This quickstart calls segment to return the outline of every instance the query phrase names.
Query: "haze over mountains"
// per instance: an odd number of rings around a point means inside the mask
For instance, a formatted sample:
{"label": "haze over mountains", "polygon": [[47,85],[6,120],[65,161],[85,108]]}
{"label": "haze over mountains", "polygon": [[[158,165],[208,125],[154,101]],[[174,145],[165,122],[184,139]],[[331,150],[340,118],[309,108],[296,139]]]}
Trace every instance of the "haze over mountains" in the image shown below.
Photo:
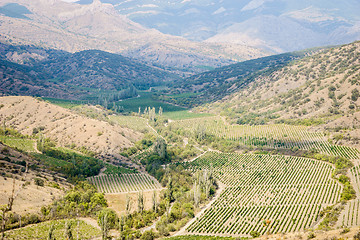
{"label": "haze over mountains", "polygon": [[[111,3],[121,14],[125,15],[130,19],[146,27],[156,29],[164,33],[184,37],[190,40],[201,41],[209,43],[219,42],[240,44],[259,48],[277,53],[291,51],[320,46],[348,43],[359,39],[360,33],[360,17],[358,13],[360,9],[360,2],[355,0],[338,1],[334,0],[308,0],[304,1],[290,0],[244,0],[240,1],[224,0],[173,0],[169,1],[137,0],[128,1],[110,0],[101,0],[102,2]],[[87,4],[93,0],[80,0],[79,3]]]}
{"label": "haze over mountains", "polygon": [[73,52],[84,50],[95,49],[121,54],[130,57],[149,63],[184,72],[203,71],[202,66],[214,68],[230,63],[234,60],[245,60],[267,55],[268,53],[245,45],[191,42],[183,38],[164,34],[156,30],[144,27],[130,20],[125,16],[118,13],[111,4],[103,4],[98,0],[88,5],[82,5],[63,2],[59,0],[37,0],[33,1],[17,0],[2,0],[0,7],[0,23],[1,41],[13,44],[33,44],[40,47],[58,49]]}

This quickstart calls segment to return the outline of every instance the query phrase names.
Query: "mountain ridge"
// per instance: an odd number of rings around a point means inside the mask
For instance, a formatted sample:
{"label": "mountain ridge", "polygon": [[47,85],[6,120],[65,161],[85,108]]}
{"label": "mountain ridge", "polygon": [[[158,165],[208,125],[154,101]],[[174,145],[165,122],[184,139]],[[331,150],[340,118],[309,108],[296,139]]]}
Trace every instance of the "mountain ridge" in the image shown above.
{"label": "mountain ridge", "polygon": [[[63,2],[59,0],[36,0],[31,2],[23,0],[4,0],[3,5],[15,3],[28,9],[31,13],[26,15],[28,19],[22,19],[1,15],[0,40],[5,43],[24,45],[30,44],[45,48],[51,48],[73,52],[94,49],[117,53],[149,63],[163,66],[186,74],[202,71],[195,66],[202,65],[216,68],[233,62],[268,55],[269,53],[248,46],[229,44],[234,47],[229,48],[227,44],[220,44],[191,42],[183,38],[164,34],[154,29],[148,29],[128,19],[114,10],[112,4],[103,4],[98,1],[88,5],[82,5]],[[137,55],[144,47],[152,54]],[[158,44],[165,46],[165,50],[160,49]]]}

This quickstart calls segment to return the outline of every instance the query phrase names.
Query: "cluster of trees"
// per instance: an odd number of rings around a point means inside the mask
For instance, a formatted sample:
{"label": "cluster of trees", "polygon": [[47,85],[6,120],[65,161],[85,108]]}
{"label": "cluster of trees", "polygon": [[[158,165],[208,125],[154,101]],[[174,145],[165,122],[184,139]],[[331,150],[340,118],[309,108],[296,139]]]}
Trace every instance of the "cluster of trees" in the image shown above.
{"label": "cluster of trees", "polygon": [[100,95],[94,103],[102,106],[106,108],[106,109],[110,109],[116,112],[122,112],[123,110],[124,109],[120,107],[115,104],[120,100],[131,98],[138,96],[138,93],[136,88],[132,85],[131,85],[127,88],[125,88],[119,91],[114,92]]}
{"label": "cluster of trees", "polygon": [[25,226],[29,224],[35,224],[44,221],[50,220],[72,218],[72,217],[89,216],[94,217],[108,205],[103,194],[98,192],[94,186],[86,182],[79,182],[73,189],[69,190],[63,198],[56,200],[50,205],[41,207],[41,212],[21,215],[12,212],[12,204],[15,199],[14,191],[7,205],[0,206],[0,210],[2,214],[0,219],[2,223],[2,234],[4,230]]}
{"label": "cluster of trees", "polygon": [[[54,143],[48,139],[46,139],[40,134],[37,145],[38,146],[38,150],[42,152],[42,154],[33,154],[37,158],[50,168],[50,170],[58,172],[64,174],[70,182],[76,183],[79,180],[83,180],[88,177],[97,175],[100,171],[103,166],[103,162],[98,159],[88,156],[79,154],[75,152],[66,152],[58,148],[55,148],[55,143]],[[57,164],[60,162],[61,164]]]}
{"label": "cluster of trees", "polygon": [[194,217],[196,211],[198,211],[201,204],[206,202],[215,192],[217,186],[210,172],[203,171],[193,175],[188,171],[184,169],[182,165],[171,165],[166,169],[166,173],[162,179],[161,184],[167,187],[164,197],[163,203],[165,204],[166,210],[164,214],[158,222],[156,228],[160,235],[164,236],[168,236],[170,232],[178,231],[182,227],[192,218]]}

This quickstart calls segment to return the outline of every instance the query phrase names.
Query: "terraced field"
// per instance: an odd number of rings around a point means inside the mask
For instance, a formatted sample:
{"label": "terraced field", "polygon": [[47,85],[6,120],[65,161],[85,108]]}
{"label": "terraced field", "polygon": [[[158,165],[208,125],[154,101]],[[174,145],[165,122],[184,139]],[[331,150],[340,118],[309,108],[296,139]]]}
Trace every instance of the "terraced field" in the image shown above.
{"label": "terraced field", "polygon": [[193,119],[171,122],[173,128],[181,128],[188,132],[188,134],[193,134],[199,126],[205,129],[206,133],[214,136],[240,142],[241,145],[259,146],[263,146],[277,149],[278,148],[290,148],[297,147],[305,150],[316,149],[322,153],[329,155],[344,157],[350,159],[360,159],[360,153],[357,149],[345,146],[331,145],[326,139],[322,132],[311,132],[307,126],[297,126],[281,124],[267,125],[258,125],[254,126],[248,125],[228,125],[224,123],[223,119],[216,117],[209,117],[211,118]]}
{"label": "terraced field", "polygon": [[144,174],[140,173],[135,173],[133,174],[117,174],[101,175],[88,178],[89,182],[95,185],[98,191],[105,193],[117,193],[137,191],[156,189],[160,189],[161,187],[160,183],[154,178]]}
{"label": "terraced field", "polygon": [[186,229],[191,234],[208,234],[242,236],[248,236],[253,231],[259,232],[260,234],[299,231],[310,227],[318,220],[320,211],[326,207],[339,202],[342,185],[331,178],[333,167],[327,163],[304,158],[279,156],[226,154],[210,152],[190,163],[184,165],[192,171],[202,170],[206,169],[212,172],[216,178],[227,186],[216,201],[197,219]]}

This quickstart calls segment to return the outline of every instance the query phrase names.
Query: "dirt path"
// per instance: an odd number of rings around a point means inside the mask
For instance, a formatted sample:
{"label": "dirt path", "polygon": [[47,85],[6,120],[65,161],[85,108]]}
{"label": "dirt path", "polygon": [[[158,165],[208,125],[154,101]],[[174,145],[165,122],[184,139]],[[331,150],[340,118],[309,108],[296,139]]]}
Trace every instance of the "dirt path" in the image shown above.
{"label": "dirt path", "polygon": [[34,141],[34,151],[39,154],[40,154],[42,153],[38,150],[37,145],[37,141]]}
{"label": "dirt path", "polygon": [[226,187],[227,186],[219,181],[217,182],[219,187],[216,192],[212,200],[203,207],[202,207],[200,212],[196,214],[194,218],[193,218],[183,227],[176,233],[172,236],[187,235],[191,234],[186,231],[186,229],[204,213],[207,209],[211,207],[211,206],[219,197],[223,191]]}

